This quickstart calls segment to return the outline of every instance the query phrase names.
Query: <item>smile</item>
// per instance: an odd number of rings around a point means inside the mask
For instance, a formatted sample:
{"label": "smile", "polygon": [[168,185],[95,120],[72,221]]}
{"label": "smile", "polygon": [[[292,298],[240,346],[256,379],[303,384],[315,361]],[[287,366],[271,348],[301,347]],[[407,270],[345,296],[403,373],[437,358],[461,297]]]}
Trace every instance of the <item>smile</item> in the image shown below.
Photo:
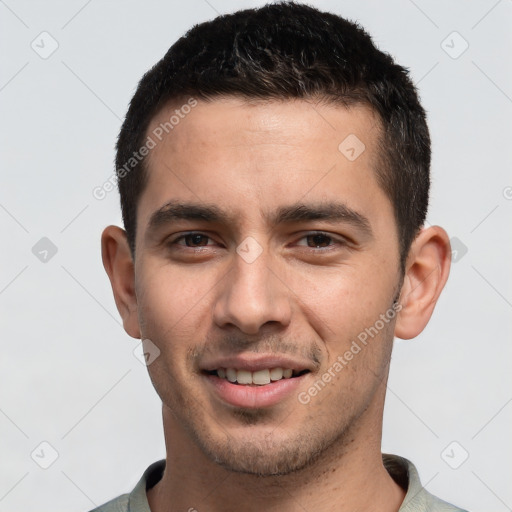
{"label": "smile", "polygon": [[244,385],[249,385],[262,386],[285,379],[301,376],[305,373],[309,372],[309,370],[296,371],[289,368],[276,367],[274,368],[268,368],[255,371],[250,371],[245,369],[227,368],[221,368],[207,372],[210,375],[214,375],[235,384]]}

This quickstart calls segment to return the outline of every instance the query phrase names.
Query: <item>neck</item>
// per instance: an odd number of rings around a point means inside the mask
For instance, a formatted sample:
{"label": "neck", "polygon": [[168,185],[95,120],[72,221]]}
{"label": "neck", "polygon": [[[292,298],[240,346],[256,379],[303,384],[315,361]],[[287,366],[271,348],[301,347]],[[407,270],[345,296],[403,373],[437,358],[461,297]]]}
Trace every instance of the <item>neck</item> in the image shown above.
{"label": "neck", "polygon": [[406,494],[394,481],[383,466],[380,448],[381,432],[381,422],[372,422],[370,418],[361,418],[357,431],[366,433],[364,437],[352,431],[349,444],[347,436],[324,451],[314,463],[293,474],[275,477],[262,477],[232,472],[220,466],[204,455],[190,437],[180,428],[170,411],[164,406],[163,412],[167,451],[166,466],[162,479],[147,493],[151,512],[199,511],[220,512],[238,511],[242,508],[247,512],[264,510],[268,512],[295,512],[300,509],[322,512],[346,512],[361,509],[366,511],[397,512]]}

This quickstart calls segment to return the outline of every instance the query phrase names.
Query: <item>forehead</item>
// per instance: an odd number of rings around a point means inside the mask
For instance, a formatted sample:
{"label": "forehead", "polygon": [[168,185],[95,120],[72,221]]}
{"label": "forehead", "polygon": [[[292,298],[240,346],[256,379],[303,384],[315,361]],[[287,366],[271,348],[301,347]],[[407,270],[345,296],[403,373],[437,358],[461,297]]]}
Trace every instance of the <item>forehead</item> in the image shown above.
{"label": "forehead", "polygon": [[316,202],[339,198],[350,207],[356,207],[367,194],[380,194],[380,200],[386,200],[376,183],[375,170],[378,165],[378,139],[381,127],[378,116],[368,107],[359,104],[348,108],[336,105],[323,105],[312,101],[300,100],[247,102],[241,99],[230,97],[207,102],[197,100],[195,104],[188,98],[170,103],[157,114],[149,125],[146,135],[154,140],[155,146],[147,156],[148,182],[139,204],[139,226],[146,225],[152,212],[176,198],[198,202],[222,205],[224,210],[241,219],[262,212],[262,218],[267,218],[274,207],[309,199]]}
{"label": "forehead", "polygon": [[379,135],[381,127],[380,119],[368,105],[354,104],[348,107],[303,99],[277,100],[260,100],[231,97],[220,97],[208,102],[188,97],[171,101],[155,115],[148,127],[147,134],[155,139],[157,146],[149,155],[149,162],[163,151],[211,145],[213,150],[217,149],[221,152],[224,145],[235,146],[273,145],[304,146],[309,152],[313,145],[332,148],[332,142],[338,139],[340,143],[349,135],[358,135],[360,139],[372,153],[374,140]]}

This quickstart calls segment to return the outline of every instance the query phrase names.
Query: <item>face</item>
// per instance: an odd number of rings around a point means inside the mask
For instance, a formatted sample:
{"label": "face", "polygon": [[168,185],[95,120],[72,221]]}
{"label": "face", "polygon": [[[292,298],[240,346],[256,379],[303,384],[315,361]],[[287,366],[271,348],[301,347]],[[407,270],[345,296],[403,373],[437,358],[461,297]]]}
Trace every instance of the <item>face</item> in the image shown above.
{"label": "face", "polygon": [[[161,352],[147,369],[168,414],[168,426],[213,461],[233,471],[270,475],[290,473],[305,467],[336,443],[345,447],[379,429],[386,380],[397,311],[393,306],[400,284],[398,240],[392,205],[376,181],[378,120],[366,107],[323,106],[302,100],[248,104],[234,98],[198,103],[148,155],[149,181],[138,203],[135,270],[136,307],[140,334]],[[178,106],[174,104],[156,115],[147,134],[169,119]]]}

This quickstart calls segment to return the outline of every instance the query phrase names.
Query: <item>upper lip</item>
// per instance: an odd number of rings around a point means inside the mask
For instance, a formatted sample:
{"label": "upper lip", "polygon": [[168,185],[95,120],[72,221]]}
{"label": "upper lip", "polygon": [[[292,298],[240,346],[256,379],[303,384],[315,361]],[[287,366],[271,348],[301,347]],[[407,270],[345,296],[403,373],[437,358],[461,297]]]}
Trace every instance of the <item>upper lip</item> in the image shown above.
{"label": "upper lip", "polygon": [[256,371],[266,369],[278,368],[291,369],[295,371],[312,370],[311,364],[290,357],[274,355],[246,355],[241,355],[219,358],[204,363],[200,368],[204,371],[213,371],[222,368],[231,368],[252,371]]}

